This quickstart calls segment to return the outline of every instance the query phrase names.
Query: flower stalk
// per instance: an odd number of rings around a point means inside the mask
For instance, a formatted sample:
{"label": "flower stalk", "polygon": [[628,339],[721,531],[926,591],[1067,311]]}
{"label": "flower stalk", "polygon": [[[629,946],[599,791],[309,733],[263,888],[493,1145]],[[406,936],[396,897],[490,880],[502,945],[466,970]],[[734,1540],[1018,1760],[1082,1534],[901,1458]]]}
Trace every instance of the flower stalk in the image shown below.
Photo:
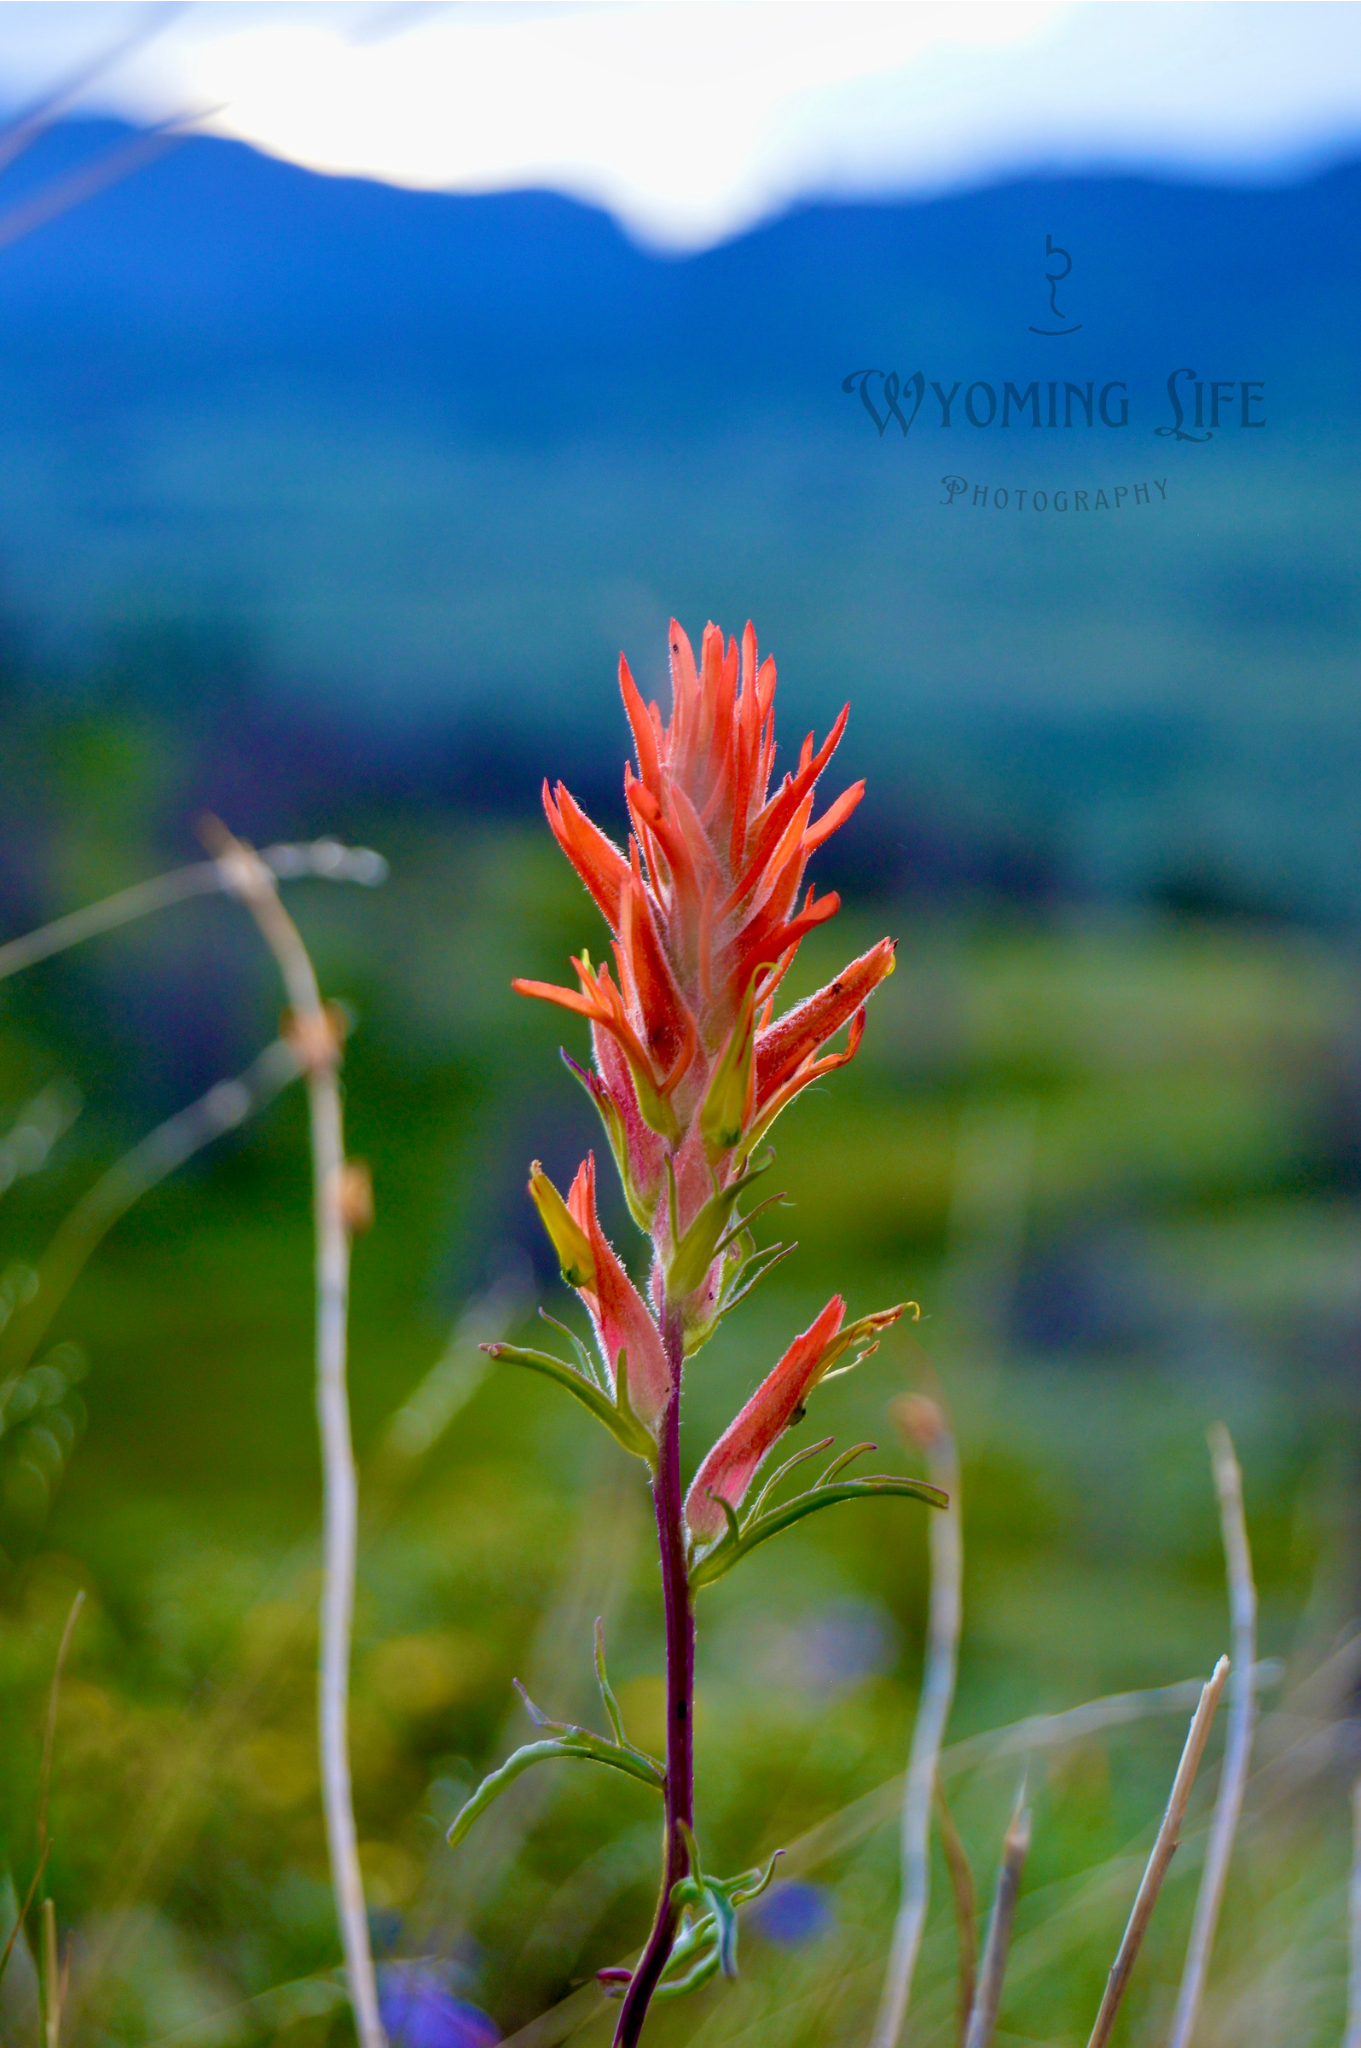
{"label": "flower stalk", "polygon": [[[785,1462],[748,1508],[745,1498],[765,1460],[821,1382],[869,1357],[903,1305],[849,1320],[840,1295],[793,1341],[684,1486],[681,1429],[683,1371],[725,1316],[785,1250],[756,1245],[753,1223],[778,1195],[753,1200],[751,1189],[772,1164],[766,1141],[774,1122],[805,1087],[851,1060],[862,1037],[867,999],[894,967],[894,942],[884,939],[819,991],[776,1018],[775,998],[804,937],[835,914],[840,899],[803,888],[808,858],[857,806],[864,786],[856,783],[814,820],[815,788],[845,729],[845,709],[820,748],[807,736],[794,769],[773,787],[775,663],[759,659],[751,625],[739,644],[709,625],[697,661],[687,637],[671,622],[671,718],[643,701],[622,658],[619,683],[637,757],[623,777],[630,832],[626,850],[600,832],[561,783],[543,794],[549,826],[611,930],[610,959],[597,966],[584,947],[572,960],[578,988],[517,980],[519,992],[552,1003],[590,1026],[593,1072],[563,1054],[598,1110],[632,1218],[649,1241],[647,1292],[632,1279],[598,1221],[595,1156],[586,1158],[564,1197],[535,1162],[528,1186],[563,1275],[588,1314],[596,1353],[572,1338],[578,1362],[499,1343],[492,1354],[558,1381],[648,1467],[653,1491],[663,1594],[667,1699],[665,1765],[629,1745],[600,1658],[599,1675],[615,1743],[578,1728],[517,1753],[501,1774],[550,1757],[585,1756],[654,1777],[663,1794],[663,1870],[654,1922],[635,1968],[603,1971],[601,1982],[622,1995],[615,2048],[638,2042],[651,2004],[736,1972],[737,1907],[769,1883],[771,1866],[724,1880],[703,1871],[697,1837],[693,1756],[695,1595],[804,1514],[853,1498],[910,1495],[944,1505],[940,1489],[899,1475],[841,1478],[862,1445],[834,1458],[811,1489],[767,1506],[774,1488],[823,1442]],[[495,1773],[464,1808],[469,1822],[495,1794]]]}

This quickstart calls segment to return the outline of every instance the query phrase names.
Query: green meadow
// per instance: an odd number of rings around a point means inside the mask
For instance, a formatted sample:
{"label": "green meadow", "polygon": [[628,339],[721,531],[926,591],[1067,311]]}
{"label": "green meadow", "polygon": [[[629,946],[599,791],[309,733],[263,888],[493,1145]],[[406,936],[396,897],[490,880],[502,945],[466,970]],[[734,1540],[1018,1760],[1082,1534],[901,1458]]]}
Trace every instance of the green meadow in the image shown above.
{"label": "green meadow", "polygon": [[[920,1307],[854,1375],[822,1390],[793,1441],[876,1442],[875,1470],[919,1469],[888,1418],[892,1397],[916,1388],[949,1406],[963,1454],[965,1632],[944,1784],[985,1905],[1023,1770],[1035,1823],[997,2041],[1082,2048],[1172,1777],[1188,1717],[1184,1696],[1059,1742],[989,1733],[1107,1695],[1203,1680],[1230,1638],[1207,1425],[1227,1422],[1243,1463],[1265,1670],[1254,1770],[1199,2035],[1206,2048],[1306,2048],[1338,2038],[1345,1996],[1356,1550],[1353,1379],[1361,1318],[1359,974],[1351,944],[1321,930],[1174,910],[860,897],[804,947],[796,995],[888,931],[900,937],[898,971],[873,999],[861,1055],[782,1119],[765,1236],[798,1244],[691,1367],[684,1422],[690,1468],[789,1340],[836,1290],[856,1314],[907,1299]],[[512,973],[554,978],[604,927],[540,827],[429,815],[370,815],[354,830],[392,863],[382,889],[286,885],[325,989],[352,1013],[345,1071],[349,1147],[372,1168],[377,1221],[355,1247],[351,1381],[363,1500],[351,1739],[362,1858],[381,1955],[442,1957],[507,2038],[566,1998],[588,2044],[609,2038],[588,1980],[637,1946],[654,1902],[658,1815],[647,1787],[556,1763],[524,1778],[453,1852],[442,1831],[480,1776],[529,1734],[513,1678],[553,1717],[597,1721],[590,1629],[603,1616],[612,1674],[634,1740],[658,1739],[662,1654],[655,1548],[640,1470],[550,1385],[484,1359],[478,1340],[577,1308],[553,1274],[522,1186],[531,1156],[565,1175],[602,1135],[556,1051],[583,1053],[585,1028],[511,994]],[[0,1434],[0,1810],[8,1920],[33,1875],[43,1721],[57,1643],[75,1591],[85,1589],[55,1721],[46,1884],[73,1944],[69,2044],[314,2048],[351,2039],[327,1872],[314,1740],[319,1478],[312,1403],[310,1202],[304,1105],[296,1088],[145,1197],[98,1247],[53,1323]],[[700,1833],[714,1867],[736,1870],[785,1847],[789,1882],[817,1888],[798,1939],[772,1912],[744,1917],[740,1980],[656,2011],[660,2045],[861,2043],[876,2005],[897,1889],[892,1789],[910,1741],[927,1611],[927,1509],[886,1499],[849,1503],[784,1535],[701,1598],[697,1735]],[[10,1126],[57,1081],[85,1105],[39,1170],[18,1173],[2,1198],[6,1300],[17,1304],[61,1216],[143,1130],[273,1037],[280,1000],[241,909],[213,899],[181,906],[9,982],[0,994],[0,1099]],[[155,870],[135,815],[147,768],[132,739],[70,743],[71,814],[48,890],[52,915]],[[1167,2034],[1223,1740],[1218,1729],[1116,2038],[1151,2045]],[[957,1932],[940,1860],[909,2029],[920,2048],[954,2041]],[[20,1942],[0,1993],[6,2040],[34,2040],[32,1957]],[[641,1245],[619,1201],[606,1223],[626,1258]]]}

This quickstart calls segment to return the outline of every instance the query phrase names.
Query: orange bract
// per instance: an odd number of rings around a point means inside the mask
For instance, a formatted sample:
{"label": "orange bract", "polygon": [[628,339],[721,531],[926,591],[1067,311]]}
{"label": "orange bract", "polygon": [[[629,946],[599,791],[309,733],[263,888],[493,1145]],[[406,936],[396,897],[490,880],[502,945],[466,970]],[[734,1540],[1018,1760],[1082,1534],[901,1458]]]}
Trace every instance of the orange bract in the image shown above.
{"label": "orange bract", "polygon": [[[746,1088],[735,1122],[729,1101],[706,1118],[711,1168],[718,1148],[737,1161],[798,1090],[854,1053],[863,1001],[893,966],[893,944],[886,939],[813,998],[772,1022],[773,997],[804,936],[840,907],[836,893],[800,895],[809,856],[852,813],[864,790],[857,782],[813,820],[814,789],[845,729],[845,708],[820,748],[807,736],[796,768],[772,791],[776,673],[773,659],[758,662],[755,631],[748,623],[740,648],[712,624],[705,628],[698,669],[690,642],[674,620],[670,632],[672,711],[664,726],[657,704],[644,704],[622,656],[619,680],[636,750],[636,768],[625,769],[625,796],[632,830],[626,854],[598,830],[561,783],[543,796],[550,827],[612,929],[614,970],[574,959],[580,991],[520,980],[515,987],[586,1016],[594,1027],[598,1066],[625,1133],[645,1127],[675,1156],[687,1150],[712,1078],[720,1069],[727,1096]],[[628,1146],[633,1185],[652,1206],[661,1194],[663,1156],[645,1140]],[[753,1053],[737,1080],[723,1053],[735,1031],[750,1033],[749,1000],[758,1011]],[[678,1168],[682,1229],[703,1189],[704,1175]],[[846,1053],[817,1057],[829,1038],[849,1021],[853,1039]]]}

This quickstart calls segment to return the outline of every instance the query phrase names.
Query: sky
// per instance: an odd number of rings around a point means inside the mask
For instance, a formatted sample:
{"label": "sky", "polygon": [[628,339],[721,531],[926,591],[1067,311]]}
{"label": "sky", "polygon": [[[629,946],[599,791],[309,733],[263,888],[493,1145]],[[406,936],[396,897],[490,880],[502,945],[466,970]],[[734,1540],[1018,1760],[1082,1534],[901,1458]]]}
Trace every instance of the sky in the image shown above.
{"label": "sky", "polygon": [[1120,167],[1229,181],[1289,179],[1354,151],[1361,140],[1361,6],[1349,0],[955,0],[948,4],[900,4],[900,0],[496,0],[455,4],[272,4],[121,5],[115,0],[10,0],[0,7],[0,102],[13,112],[64,87],[63,110],[117,115],[141,124],[183,119],[318,171],[467,193],[546,186],[605,208],[642,244],[679,251],[712,246],[813,196],[924,195],[1042,171]]}

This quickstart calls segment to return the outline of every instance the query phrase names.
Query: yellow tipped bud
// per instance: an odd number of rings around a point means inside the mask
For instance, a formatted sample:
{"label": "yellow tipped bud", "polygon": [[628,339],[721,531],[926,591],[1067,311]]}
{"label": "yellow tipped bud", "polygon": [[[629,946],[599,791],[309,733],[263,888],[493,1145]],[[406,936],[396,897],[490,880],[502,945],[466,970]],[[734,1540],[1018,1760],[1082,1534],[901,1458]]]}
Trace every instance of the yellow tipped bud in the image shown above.
{"label": "yellow tipped bud", "polygon": [[750,1110],[755,1033],[755,981],[753,977],[723,1052],[714,1069],[700,1114],[700,1128],[711,1165],[740,1142]]}
{"label": "yellow tipped bud", "polygon": [[571,1213],[561,1195],[536,1160],[532,1164],[529,1190],[558,1257],[563,1279],[572,1287],[596,1291],[597,1279],[594,1258],[588,1237]]}

